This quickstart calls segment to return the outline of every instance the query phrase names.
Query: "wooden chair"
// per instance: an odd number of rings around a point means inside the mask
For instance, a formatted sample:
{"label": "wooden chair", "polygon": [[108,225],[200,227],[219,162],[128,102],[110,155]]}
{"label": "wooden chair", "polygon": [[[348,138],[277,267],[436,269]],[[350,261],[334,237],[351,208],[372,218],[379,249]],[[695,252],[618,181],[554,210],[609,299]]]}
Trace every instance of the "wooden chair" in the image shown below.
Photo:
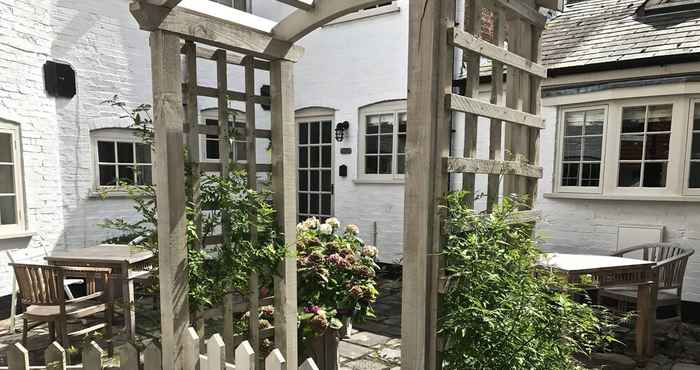
{"label": "wooden chair", "polygon": [[[111,269],[106,268],[74,267],[22,264],[11,263],[19,288],[20,299],[25,308],[23,319],[22,343],[26,346],[28,333],[30,329],[44,322],[48,322],[51,341],[58,339],[64,348],[68,347],[70,337],[77,337],[104,328],[106,340],[111,340],[112,332],[112,310],[113,302],[111,284]],[[88,295],[73,299],[66,299],[64,292],[64,282],[67,276],[72,278],[76,277],[84,279]],[[81,320],[99,313],[105,313],[102,322],[92,326],[86,327],[74,332],[68,332],[68,320]],[[36,324],[30,327],[29,322],[34,320]]]}
{"label": "wooden chair", "polygon": [[[677,317],[681,318],[681,304],[683,281],[688,260],[695,250],[680,247],[677,243],[650,243],[627,248],[612,254],[614,256],[623,257],[627,256],[656,262],[654,268],[658,273],[657,307],[670,306],[676,306]],[[637,287],[622,287],[618,288],[608,288],[599,290],[599,303],[605,298],[616,301],[618,310],[624,311],[626,306],[634,306],[637,299]],[[628,256],[635,253],[635,256]]]}

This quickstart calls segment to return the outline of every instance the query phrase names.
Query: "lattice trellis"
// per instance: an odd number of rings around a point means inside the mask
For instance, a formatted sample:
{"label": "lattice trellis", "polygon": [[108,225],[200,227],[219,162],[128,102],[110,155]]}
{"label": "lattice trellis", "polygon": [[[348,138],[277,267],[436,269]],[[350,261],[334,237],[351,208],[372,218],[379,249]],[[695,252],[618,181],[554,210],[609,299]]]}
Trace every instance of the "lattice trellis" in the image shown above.
{"label": "lattice trellis", "polygon": [[[555,1],[517,0],[465,0],[464,14],[459,14],[456,0],[441,1],[417,0],[410,3],[409,49],[408,114],[411,123],[408,128],[407,176],[405,210],[404,291],[414,292],[403,296],[402,331],[402,367],[410,369],[439,369],[441,365],[441,345],[437,333],[442,278],[440,252],[444,237],[439,206],[450,185],[450,176],[462,176],[462,189],[472,194],[467,201],[473,208],[477,175],[486,175],[488,179],[486,209],[491,211],[502,196],[514,194],[527,195],[531,201],[536,198],[537,182],[542,176],[542,169],[539,165],[539,137],[545,121],[540,115],[540,91],[542,79],[546,78],[546,68],[540,64],[540,38],[546,19],[538,10],[538,6],[562,7]],[[488,158],[477,158],[478,117],[488,118],[490,123]],[[479,99],[481,59],[490,59],[492,67],[490,101]],[[452,127],[464,124],[464,153],[452,155],[450,139]],[[466,72],[465,84],[461,94],[453,91],[453,81],[457,76],[454,60],[461,53]],[[482,13],[485,8],[493,17],[493,42],[482,38]],[[520,221],[533,219],[534,212],[524,210],[515,217]],[[456,111],[465,114],[464,122],[457,121]]]}

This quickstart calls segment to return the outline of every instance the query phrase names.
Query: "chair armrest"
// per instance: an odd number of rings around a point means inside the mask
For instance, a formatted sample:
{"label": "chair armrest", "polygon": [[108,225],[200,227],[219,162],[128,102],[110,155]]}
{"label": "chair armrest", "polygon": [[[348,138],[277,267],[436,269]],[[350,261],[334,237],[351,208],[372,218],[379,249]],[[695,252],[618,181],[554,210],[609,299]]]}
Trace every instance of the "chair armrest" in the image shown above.
{"label": "chair armrest", "polygon": [[99,291],[95,293],[94,293],[81,297],[70,300],[66,300],[66,303],[78,303],[91,300],[97,298],[101,297],[104,295],[104,291]]}
{"label": "chair armrest", "polygon": [[643,246],[634,246],[626,248],[625,248],[615,252],[609,255],[612,256],[621,257],[630,252],[633,252],[645,249],[645,247]]}
{"label": "chair armrest", "polygon": [[688,259],[692,253],[691,254],[681,255],[676,256],[672,258],[665,260],[662,261],[653,266],[654,269],[657,269],[665,265],[684,259]]}

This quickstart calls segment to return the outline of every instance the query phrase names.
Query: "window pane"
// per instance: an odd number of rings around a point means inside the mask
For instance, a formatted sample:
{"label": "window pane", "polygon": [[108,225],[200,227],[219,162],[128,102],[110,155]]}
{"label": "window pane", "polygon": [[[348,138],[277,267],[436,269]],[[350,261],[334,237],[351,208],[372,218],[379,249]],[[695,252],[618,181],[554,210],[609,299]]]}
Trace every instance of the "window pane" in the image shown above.
{"label": "window pane", "polygon": [[644,137],[643,135],[621,135],[620,156],[620,160],[641,160],[642,156]]}
{"label": "window pane", "polygon": [[299,130],[299,140],[298,138],[300,144],[307,144],[308,142],[308,123],[304,122],[299,124]]}
{"label": "window pane", "polygon": [[206,142],[206,158],[209,159],[219,159],[220,157],[219,148],[219,144],[218,139],[216,140],[211,140],[207,139]]}
{"label": "window pane", "polygon": [[379,156],[379,173],[382,174],[391,174],[392,172],[392,156],[388,155],[382,155],[384,156]]}
{"label": "window pane", "polygon": [[331,121],[323,121],[322,124],[322,142],[325,143],[331,143],[332,137],[332,125]]}
{"label": "window pane", "polygon": [[671,131],[672,105],[662,105],[660,106],[650,106],[647,119],[648,125],[647,131],[653,132],[656,131]]}
{"label": "window pane", "polygon": [[299,150],[299,168],[307,168],[308,166],[308,147],[300,147]]}
{"label": "window pane", "polygon": [[397,149],[397,153],[405,153],[406,135],[404,134],[399,134],[397,138],[398,145]]}
{"label": "window pane", "polygon": [[134,163],[134,152],[133,143],[117,142],[117,154],[119,163]]}
{"label": "window pane", "polygon": [[119,184],[126,184],[133,185],[134,183],[134,170],[132,166],[119,166],[118,170],[119,178]]}
{"label": "window pane", "polygon": [[149,145],[144,144],[140,143],[136,143],[136,159],[137,163],[151,163],[151,149]]}
{"label": "window pane", "polygon": [[12,135],[7,133],[0,133],[0,162],[4,162],[9,163],[13,162],[12,151],[13,146],[12,145]]}
{"label": "window pane", "polygon": [[645,160],[663,160],[668,159],[669,153],[669,148],[670,134],[654,134],[652,135],[647,135],[646,146],[646,151]]}
{"label": "window pane", "polygon": [[115,163],[115,157],[114,142],[98,141],[98,158],[99,162],[104,162]]}
{"label": "window pane", "polygon": [[386,114],[381,116],[381,128],[380,132],[383,134],[393,134],[394,119],[394,115],[392,114]]}
{"label": "window pane", "polygon": [[575,136],[582,135],[584,122],[585,112],[567,112],[565,115],[565,136]]}
{"label": "window pane", "polygon": [[321,148],[322,153],[322,159],[321,164],[322,162],[322,167],[329,168],[331,167],[331,162],[332,157],[331,146],[330,145],[326,145]]}
{"label": "window pane", "polygon": [[14,165],[0,165],[0,194],[14,194],[15,192],[14,181],[15,183],[14,176]]}
{"label": "window pane", "polygon": [[308,195],[305,193],[299,193],[299,206],[298,204],[299,209],[299,213],[303,214],[308,213]]}
{"label": "window pane", "polygon": [[138,171],[136,175],[137,179],[136,185],[151,185],[152,183],[152,167],[150,166],[139,166],[137,167]]}
{"label": "window pane", "polygon": [[386,154],[386,153],[390,154],[392,153],[393,143],[393,136],[391,135],[381,135],[380,138],[380,152]]}
{"label": "window pane", "polygon": [[234,141],[235,159],[237,161],[246,161],[247,159],[247,143],[245,142],[237,142],[239,141],[235,142]]}
{"label": "window pane", "polygon": [[321,197],[321,214],[326,215],[330,215],[331,213],[331,198],[330,194],[322,194]]}
{"label": "window pane", "polygon": [[691,160],[692,159],[700,159],[700,133],[694,133],[692,137]]}
{"label": "window pane", "polygon": [[313,170],[309,171],[310,176],[309,177],[309,190],[312,191],[319,191],[320,189],[320,175],[318,170]]}
{"label": "window pane", "polygon": [[397,155],[397,173],[400,174],[405,174],[405,155]]}
{"label": "window pane", "polygon": [[299,190],[303,191],[307,191],[308,189],[308,171],[300,170],[302,171],[298,171],[299,185]]}
{"label": "window pane", "polygon": [[377,174],[378,172],[378,157],[376,156],[366,156],[365,159],[365,173],[368,174]]}
{"label": "window pane", "polygon": [[618,187],[639,187],[640,183],[641,169],[641,163],[620,163],[619,170],[619,174]]}
{"label": "window pane", "polygon": [[598,110],[586,111],[586,118],[585,135],[602,135],[603,131],[603,127],[605,118],[605,111],[602,109]]}
{"label": "window pane", "polygon": [[323,170],[321,174],[321,190],[326,192],[330,192],[332,190],[331,171],[329,170]]}
{"label": "window pane", "polygon": [[365,148],[366,153],[370,154],[374,154],[378,153],[379,143],[379,136],[366,136],[365,138],[366,144]]}
{"label": "window pane", "polygon": [[602,143],[602,136],[594,136],[592,137],[583,137],[583,161],[601,161]]}
{"label": "window pane", "polygon": [[399,121],[398,132],[403,133],[401,132],[405,133],[406,132],[407,118],[407,113],[400,113],[398,116]]}
{"label": "window pane", "polygon": [[622,133],[635,132],[644,132],[644,123],[646,112],[646,107],[629,107],[623,109],[622,122]]}
{"label": "window pane", "polygon": [[16,200],[15,196],[0,196],[0,225],[17,224],[16,213]]}
{"label": "window pane", "polygon": [[700,188],[700,162],[691,162],[690,168],[689,185],[690,188]]}
{"label": "window pane", "polygon": [[368,117],[367,115],[366,133],[369,134],[377,134],[379,131],[379,126],[380,116],[376,115],[369,115]]}
{"label": "window pane", "polygon": [[562,169],[562,175],[561,186],[578,186],[579,170],[579,163],[564,163]]}
{"label": "window pane", "polygon": [[700,103],[696,103],[694,109],[694,119],[693,130],[698,131],[700,131]]}
{"label": "window pane", "polygon": [[596,187],[599,185],[600,173],[600,164],[596,163],[583,163],[582,166],[581,182],[581,186],[587,186]]}
{"label": "window pane", "polygon": [[312,144],[318,144],[320,141],[320,122],[310,122],[310,133],[309,142]]}
{"label": "window pane", "polygon": [[116,185],[116,166],[112,165],[99,165],[99,184],[102,186],[112,186]]}
{"label": "window pane", "polygon": [[666,162],[656,163],[652,163],[646,162],[644,170],[644,187],[666,187],[666,172],[667,164]]}
{"label": "window pane", "polygon": [[581,158],[581,142],[582,140],[579,136],[574,138],[565,138],[564,143],[564,161],[579,161]]}
{"label": "window pane", "polygon": [[310,163],[309,167],[312,168],[318,168],[320,163],[320,152],[319,147],[316,146],[308,148],[310,149]]}
{"label": "window pane", "polygon": [[318,193],[312,193],[310,194],[309,195],[309,213],[312,214],[318,214],[319,212],[319,204],[320,198]]}

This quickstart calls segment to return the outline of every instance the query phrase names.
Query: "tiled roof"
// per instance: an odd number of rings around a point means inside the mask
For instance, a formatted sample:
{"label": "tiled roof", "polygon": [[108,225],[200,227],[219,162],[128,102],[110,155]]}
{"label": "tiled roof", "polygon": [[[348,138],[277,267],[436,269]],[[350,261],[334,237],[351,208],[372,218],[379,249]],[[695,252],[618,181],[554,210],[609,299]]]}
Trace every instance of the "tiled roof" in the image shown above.
{"label": "tiled roof", "polygon": [[584,0],[569,4],[563,13],[549,21],[542,37],[543,47],[543,62],[550,69],[585,66],[594,64],[688,54],[700,53],[700,10],[649,16],[639,16],[635,13],[645,0]]}

